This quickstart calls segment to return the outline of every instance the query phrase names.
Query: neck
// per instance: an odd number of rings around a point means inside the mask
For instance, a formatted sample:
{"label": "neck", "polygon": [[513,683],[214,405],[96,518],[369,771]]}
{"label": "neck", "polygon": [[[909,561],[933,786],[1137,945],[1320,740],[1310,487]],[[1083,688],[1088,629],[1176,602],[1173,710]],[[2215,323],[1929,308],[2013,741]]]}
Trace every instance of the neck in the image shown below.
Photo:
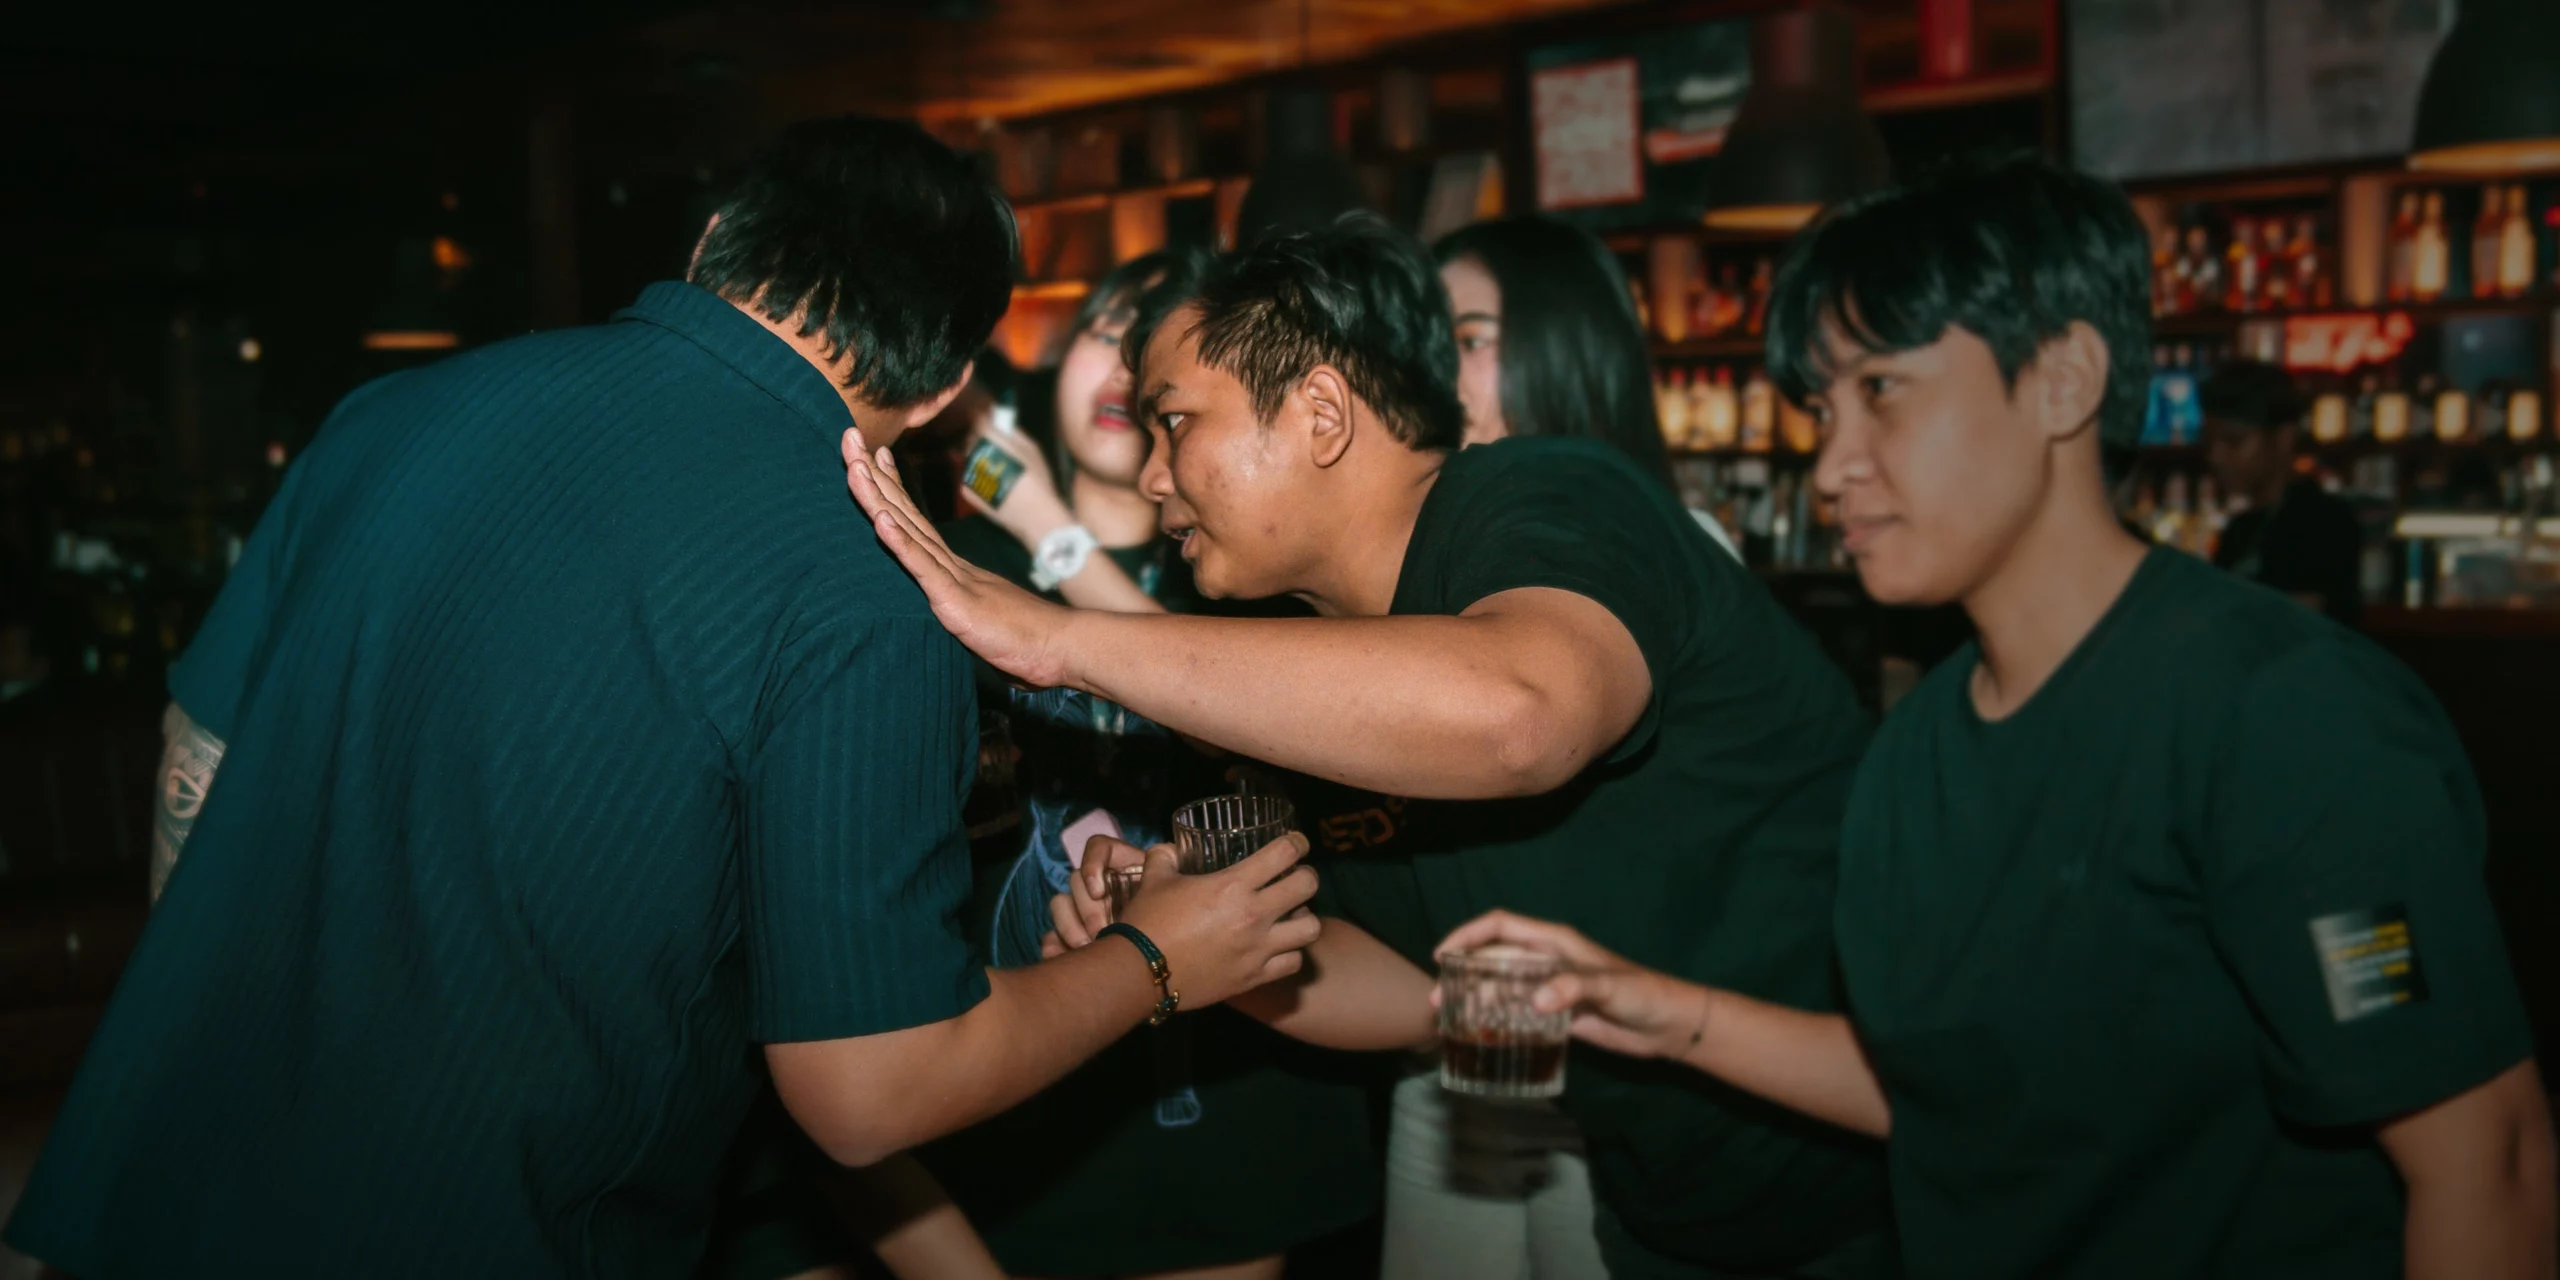
{"label": "neck", "polygon": [[1381,456],[1365,460],[1346,458],[1339,479],[1344,488],[1323,506],[1337,527],[1328,553],[1307,588],[1293,593],[1326,616],[1384,616],[1390,611],[1407,551],[1421,509],[1448,455],[1411,449],[1380,432],[1353,448],[1375,448]]}
{"label": "neck", "polygon": [[2283,465],[2273,469],[2261,479],[2254,492],[2248,495],[2253,505],[2263,509],[2271,509],[2279,502],[2292,477],[2290,450],[2288,450]]}
{"label": "neck", "polygon": [[[1963,606],[1977,628],[1983,660],[1973,675],[1972,694],[1977,711],[1987,720],[2001,719],[2024,704],[2090,633],[2127,586],[2146,550],[2116,522],[2094,464],[2068,490],[2051,492],[2034,520],[2013,541],[2013,549],[1988,578],[1963,597]],[[2066,455],[2055,462],[2078,476],[2083,471]]]}
{"label": "neck", "polygon": [[1069,482],[1068,504],[1077,521],[1093,533],[1100,545],[1109,548],[1144,546],[1159,536],[1159,507],[1132,487],[1113,484],[1080,467],[1075,470]]}

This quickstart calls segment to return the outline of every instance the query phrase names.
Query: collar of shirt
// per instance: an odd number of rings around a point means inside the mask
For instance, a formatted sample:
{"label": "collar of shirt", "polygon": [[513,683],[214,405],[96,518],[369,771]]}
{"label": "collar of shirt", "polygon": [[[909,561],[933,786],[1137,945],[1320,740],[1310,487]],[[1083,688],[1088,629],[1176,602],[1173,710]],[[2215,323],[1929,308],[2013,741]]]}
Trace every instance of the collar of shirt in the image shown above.
{"label": "collar of shirt", "polygon": [[840,392],[807,358],[730,302],[709,291],[680,280],[649,284],[634,304],[616,314],[614,320],[650,323],[686,338],[804,417],[831,447],[840,447],[842,434],[855,423]]}

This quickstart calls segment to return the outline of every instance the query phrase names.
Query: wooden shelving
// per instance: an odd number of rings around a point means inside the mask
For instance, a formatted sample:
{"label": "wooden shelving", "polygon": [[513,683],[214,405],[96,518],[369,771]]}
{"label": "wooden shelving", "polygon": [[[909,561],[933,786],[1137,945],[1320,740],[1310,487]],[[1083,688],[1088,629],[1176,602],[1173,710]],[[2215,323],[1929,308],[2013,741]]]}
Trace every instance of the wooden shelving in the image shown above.
{"label": "wooden shelving", "polygon": [[2280,321],[2302,317],[2401,313],[2420,325],[2438,324],[2457,317],[2539,317],[2560,308],[2560,301],[2545,293],[2516,299],[2442,299],[2430,302],[2385,303],[2372,306],[2347,306],[2250,312],[2204,311],[2155,317],[2153,327],[2159,336],[2221,336],[2251,321]]}

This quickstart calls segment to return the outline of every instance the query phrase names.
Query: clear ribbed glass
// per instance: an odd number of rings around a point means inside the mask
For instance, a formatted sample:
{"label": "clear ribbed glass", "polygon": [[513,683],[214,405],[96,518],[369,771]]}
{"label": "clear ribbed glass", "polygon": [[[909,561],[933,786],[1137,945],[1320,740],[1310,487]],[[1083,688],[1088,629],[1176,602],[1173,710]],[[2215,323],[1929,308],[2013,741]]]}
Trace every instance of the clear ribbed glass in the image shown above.
{"label": "clear ribbed glass", "polygon": [[1440,956],[1441,1085],[1451,1092],[1489,1098],[1520,1099],[1551,1098],[1563,1093],[1570,1011],[1543,1013],[1532,1007],[1532,994],[1563,969],[1558,957],[1506,944],[1495,944]]}
{"label": "clear ribbed glass", "polygon": [[1200,874],[1225,869],[1294,830],[1294,811],[1288,799],[1269,794],[1229,795],[1207,797],[1184,805],[1172,815],[1179,868],[1186,874]]}

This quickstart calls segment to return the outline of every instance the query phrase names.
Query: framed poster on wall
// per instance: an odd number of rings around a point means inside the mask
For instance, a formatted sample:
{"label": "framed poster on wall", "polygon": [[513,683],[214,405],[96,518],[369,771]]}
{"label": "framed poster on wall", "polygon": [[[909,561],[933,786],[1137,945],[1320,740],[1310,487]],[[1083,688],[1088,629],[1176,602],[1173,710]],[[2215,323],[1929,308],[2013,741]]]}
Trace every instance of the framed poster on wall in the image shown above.
{"label": "framed poster on wall", "polygon": [[1596,230],[1692,220],[1704,210],[1711,163],[1749,85],[1750,23],[1740,18],[1535,49],[1527,56],[1537,207]]}

